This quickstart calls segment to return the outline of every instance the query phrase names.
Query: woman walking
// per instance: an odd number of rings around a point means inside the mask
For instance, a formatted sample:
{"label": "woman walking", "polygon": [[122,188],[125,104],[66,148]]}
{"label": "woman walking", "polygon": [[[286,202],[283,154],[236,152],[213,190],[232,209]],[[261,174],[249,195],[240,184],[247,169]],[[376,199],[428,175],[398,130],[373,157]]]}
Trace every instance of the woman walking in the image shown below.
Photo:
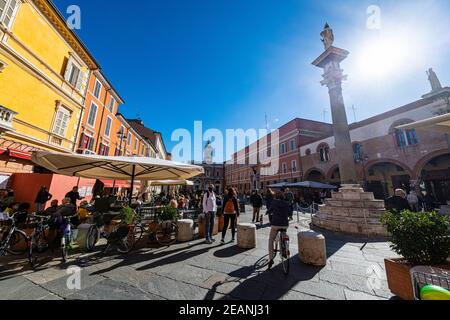
{"label": "woman walking", "polygon": [[233,242],[235,241],[236,225],[236,221],[240,213],[239,208],[239,204],[234,190],[231,187],[224,199],[224,227],[222,233],[222,237],[221,244],[225,244],[225,239],[226,233],[230,223],[231,223],[232,241]]}

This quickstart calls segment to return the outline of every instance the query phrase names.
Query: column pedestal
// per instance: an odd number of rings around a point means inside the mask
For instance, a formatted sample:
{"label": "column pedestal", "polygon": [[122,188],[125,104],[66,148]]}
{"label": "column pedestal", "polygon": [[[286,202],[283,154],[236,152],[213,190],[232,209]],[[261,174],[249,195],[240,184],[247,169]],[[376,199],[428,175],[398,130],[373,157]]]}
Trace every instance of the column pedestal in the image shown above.
{"label": "column pedestal", "polygon": [[312,221],[313,225],[326,230],[358,235],[387,236],[387,231],[381,223],[380,219],[386,212],[384,200],[375,200],[373,193],[366,192],[358,185],[344,185],[339,191],[332,193],[332,199],[325,199],[325,205],[319,206],[319,212],[313,216]]}

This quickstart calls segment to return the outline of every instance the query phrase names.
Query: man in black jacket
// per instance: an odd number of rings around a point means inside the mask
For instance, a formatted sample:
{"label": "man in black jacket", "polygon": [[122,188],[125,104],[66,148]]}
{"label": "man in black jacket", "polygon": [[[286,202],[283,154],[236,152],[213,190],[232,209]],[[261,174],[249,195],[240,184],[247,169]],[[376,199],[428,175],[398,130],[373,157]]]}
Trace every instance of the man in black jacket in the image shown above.
{"label": "man in black jacket", "polygon": [[399,213],[405,210],[411,210],[411,208],[406,198],[406,193],[405,191],[401,189],[397,189],[396,191],[395,189],[395,195],[390,198],[386,201],[386,209]]}
{"label": "man in black jacket", "polygon": [[287,230],[289,226],[290,207],[289,203],[285,201],[285,197],[283,192],[277,193],[275,198],[272,202],[268,212],[271,225],[271,230],[269,238],[268,248],[269,254],[269,264],[268,268],[271,269],[274,263],[275,254],[273,245],[279,231],[282,230]]}
{"label": "man in black jacket", "polygon": [[263,204],[263,200],[261,195],[259,194],[257,190],[256,189],[250,198],[250,201],[253,207],[253,217],[252,221],[253,223],[258,222],[260,222],[260,211]]}

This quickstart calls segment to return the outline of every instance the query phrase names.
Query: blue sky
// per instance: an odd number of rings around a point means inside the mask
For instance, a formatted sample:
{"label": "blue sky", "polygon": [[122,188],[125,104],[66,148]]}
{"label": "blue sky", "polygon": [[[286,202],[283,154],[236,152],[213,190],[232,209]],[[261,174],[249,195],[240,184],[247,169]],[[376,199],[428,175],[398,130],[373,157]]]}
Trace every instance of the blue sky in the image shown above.
{"label": "blue sky", "polygon": [[[413,101],[431,90],[424,71],[433,66],[444,85],[450,85],[450,36],[450,21],[446,15],[450,10],[450,2],[445,0],[398,1],[364,0],[320,1],[282,0],[138,0],[125,7],[121,1],[81,0],[54,0],[64,15],[68,5],[78,4],[82,11],[82,28],[77,32],[100,63],[104,72],[126,101],[120,112],[131,118],[139,116],[150,127],[162,132],[168,149],[172,150],[171,133],[178,128],[193,130],[194,121],[201,120],[204,128],[231,129],[265,128],[265,113],[273,129],[296,117],[330,121],[329,102],[326,88],[320,87],[321,71],[310,64],[324,50],[319,35],[327,20],[335,32],[335,46],[349,50],[351,54],[342,66],[349,79],[344,85],[344,97],[348,110],[349,121],[353,123],[354,117],[350,107],[355,105],[357,121]],[[368,17],[367,8],[376,4],[381,10],[381,30],[369,30],[366,25]]]}

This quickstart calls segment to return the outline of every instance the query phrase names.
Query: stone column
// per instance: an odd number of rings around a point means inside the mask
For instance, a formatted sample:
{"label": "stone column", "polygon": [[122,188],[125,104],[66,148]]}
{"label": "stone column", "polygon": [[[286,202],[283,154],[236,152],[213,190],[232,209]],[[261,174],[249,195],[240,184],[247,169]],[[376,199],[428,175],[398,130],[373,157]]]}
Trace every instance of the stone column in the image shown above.
{"label": "stone column", "polygon": [[[321,84],[328,87],[329,91],[330,101],[334,131],[335,144],[336,152],[338,159],[340,175],[342,184],[357,184],[357,179],[352,146],[349,129],[345,106],[342,91],[342,81],[347,78],[340,67],[340,63],[348,56],[349,52],[331,45],[334,40],[334,36],[332,36],[332,41],[325,45],[326,51],[313,62],[314,66],[324,69],[323,80]],[[326,29],[331,30],[326,24]]]}

